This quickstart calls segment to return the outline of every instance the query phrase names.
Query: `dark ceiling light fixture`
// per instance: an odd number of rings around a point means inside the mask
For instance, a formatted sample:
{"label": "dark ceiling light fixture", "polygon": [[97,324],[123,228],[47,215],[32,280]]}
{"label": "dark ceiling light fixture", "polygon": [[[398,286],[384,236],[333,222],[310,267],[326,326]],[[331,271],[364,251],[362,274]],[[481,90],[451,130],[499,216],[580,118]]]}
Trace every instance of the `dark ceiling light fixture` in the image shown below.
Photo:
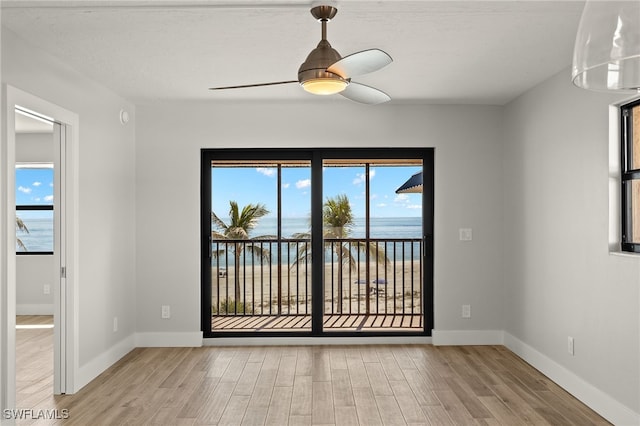
{"label": "dark ceiling light fixture", "polygon": [[368,104],[377,104],[389,101],[391,99],[389,95],[375,88],[351,81],[352,77],[362,75],[376,71],[391,63],[392,59],[387,53],[379,49],[370,49],[362,51],[343,57],[333,48],[327,39],[327,23],[336,16],[337,11],[336,7],[323,5],[311,8],[311,15],[321,23],[321,40],[316,48],[312,50],[298,70],[298,80],[231,86],[213,87],[209,90],[220,90],[257,87],[294,83],[299,83],[305,91],[317,95],[328,95],[339,94],[353,101]]}

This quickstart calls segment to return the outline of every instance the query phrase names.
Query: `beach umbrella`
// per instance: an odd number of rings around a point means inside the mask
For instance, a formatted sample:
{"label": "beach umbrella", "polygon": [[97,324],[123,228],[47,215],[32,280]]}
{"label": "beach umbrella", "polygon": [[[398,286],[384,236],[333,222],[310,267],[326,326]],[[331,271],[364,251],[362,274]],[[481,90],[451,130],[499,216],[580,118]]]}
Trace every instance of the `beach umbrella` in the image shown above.
{"label": "beach umbrella", "polygon": [[398,193],[423,193],[423,176],[422,171],[417,173],[412,176],[401,186],[394,192]]}

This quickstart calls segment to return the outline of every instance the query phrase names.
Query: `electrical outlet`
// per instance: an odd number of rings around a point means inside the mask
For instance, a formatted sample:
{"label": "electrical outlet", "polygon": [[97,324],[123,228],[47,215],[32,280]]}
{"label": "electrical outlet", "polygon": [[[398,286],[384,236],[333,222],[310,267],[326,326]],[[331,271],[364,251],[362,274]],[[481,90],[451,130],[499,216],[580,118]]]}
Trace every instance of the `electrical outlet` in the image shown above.
{"label": "electrical outlet", "polygon": [[45,294],[47,295],[51,293],[51,288],[49,284],[45,284],[43,289],[44,293]]}
{"label": "electrical outlet", "polygon": [[171,315],[170,312],[170,306],[168,305],[162,305],[161,312],[161,318],[164,319],[169,319]]}
{"label": "electrical outlet", "polygon": [[462,318],[470,318],[471,316],[471,305],[467,305],[469,304],[465,305],[462,305]]}
{"label": "electrical outlet", "polygon": [[471,241],[473,240],[473,236],[472,229],[470,228],[460,228],[459,231],[459,240],[462,241]]}
{"label": "electrical outlet", "polygon": [[115,317],[113,319],[113,332],[117,332],[118,330],[118,319],[119,318]]}
{"label": "electrical outlet", "polygon": [[574,347],[574,338],[570,336],[568,338],[568,347],[567,345],[568,353],[573,356],[574,354],[575,356]]}

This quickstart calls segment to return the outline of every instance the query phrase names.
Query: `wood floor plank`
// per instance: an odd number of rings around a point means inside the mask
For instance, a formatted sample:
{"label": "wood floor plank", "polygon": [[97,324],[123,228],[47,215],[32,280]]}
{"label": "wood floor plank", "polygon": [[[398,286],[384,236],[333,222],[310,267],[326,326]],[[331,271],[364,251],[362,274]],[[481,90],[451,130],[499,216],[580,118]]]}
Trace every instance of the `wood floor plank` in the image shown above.
{"label": "wood floor plank", "polygon": [[241,394],[237,395],[235,394],[230,397],[218,423],[219,426],[226,425],[241,425],[249,402],[250,396]]}
{"label": "wood floor plank", "polygon": [[334,407],[354,407],[355,404],[348,370],[338,369],[336,370],[332,370],[332,389],[334,400]]}
{"label": "wood floor plank", "polygon": [[[250,402],[250,407],[257,407],[268,408],[273,397],[277,372],[277,370],[268,368],[261,370],[256,381]],[[275,396],[277,399],[278,395]]]}
{"label": "wood floor plank", "polygon": [[274,387],[273,393],[276,397],[271,398],[265,422],[266,425],[277,426],[286,425],[288,421],[293,391],[293,386],[286,387]]}
{"label": "wood floor plank", "polygon": [[264,425],[267,415],[268,411],[268,407],[258,406],[253,406],[249,405],[246,410],[245,415],[241,424],[248,426],[253,426]]}
{"label": "wood floor plank", "polygon": [[233,392],[234,395],[242,395],[251,396],[253,392],[257,379],[262,367],[262,362],[247,362],[244,366],[240,375],[236,383],[235,388]]}
{"label": "wood floor plank", "polygon": [[424,379],[417,369],[403,369],[403,374],[406,381],[413,393],[417,401],[420,406],[433,405],[439,405],[439,401],[433,392],[434,387],[429,385]]}
{"label": "wood floor plank", "polygon": [[278,364],[277,376],[276,379],[275,386],[284,387],[293,386],[296,370],[297,354],[291,355],[285,355],[280,358],[280,362]]}
{"label": "wood floor plank", "polygon": [[346,358],[344,348],[340,347],[331,347],[329,350],[330,366],[331,370],[342,369],[346,370],[347,368]]}
{"label": "wood floor plank", "polygon": [[434,426],[452,426],[454,425],[451,419],[442,405],[430,405],[421,407],[425,416],[430,424]]}
{"label": "wood floor plank", "polygon": [[407,423],[412,424],[422,424],[428,422],[409,384],[405,381],[391,381],[390,383],[392,388],[393,394],[400,408],[402,415]]}
{"label": "wood floor plank", "polygon": [[477,424],[462,402],[459,400],[454,391],[450,390],[441,390],[439,389],[434,391],[441,403],[444,410],[455,425],[475,425]]}
{"label": "wood floor plank", "polygon": [[491,388],[494,393],[506,406],[510,408],[512,412],[517,413],[519,417],[523,422],[524,424],[533,425],[545,425],[549,424],[546,420],[537,413],[534,409],[506,384],[496,384],[491,386]]}
{"label": "wood floor plank", "polygon": [[226,382],[220,381],[205,403],[203,409],[197,417],[197,422],[207,424],[217,424],[220,420],[235,388],[235,383],[227,381]]}
{"label": "wood floor plank", "polygon": [[380,416],[378,410],[375,397],[371,388],[367,387],[357,388],[354,387],[353,390],[356,409],[357,414],[360,424],[374,426],[383,424]]}
{"label": "wood floor plank", "polygon": [[349,406],[335,407],[336,426],[359,426],[358,420],[357,413],[356,409],[354,404],[354,406]]}
{"label": "wood floor plank", "polygon": [[313,382],[321,382],[319,381],[327,382],[331,380],[331,372],[330,359],[329,352],[324,349],[317,348],[313,351],[312,358],[312,378]]}
{"label": "wood floor plank", "polygon": [[369,387],[370,383],[367,375],[364,363],[361,357],[360,352],[356,349],[351,349],[346,352],[346,361],[348,369],[352,387],[354,388]]}
{"label": "wood floor plank", "polygon": [[462,383],[464,383],[462,379],[447,379],[450,388],[473,417],[477,419],[483,419],[492,418],[491,414],[474,395],[464,389]]}
{"label": "wood floor plank", "polygon": [[517,415],[513,412],[498,398],[494,396],[480,396],[479,399],[484,406],[491,412],[492,416],[502,424],[505,424],[514,426],[525,425],[525,422]]}
{"label": "wood floor plank", "polygon": [[370,385],[373,391],[374,395],[378,396],[387,395],[393,395],[392,390],[384,370],[381,364],[377,362],[366,362],[364,364],[366,373],[369,380]]}
{"label": "wood floor plank", "polygon": [[293,391],[290,414],[292,416],[311,416],[312,412],[312,379],[310,375],[308,376],[296,376],[293,387]]}
{"label": "wood floor plank", "polygon": [[331,424],[335,423],[335,414],[333,400],[333,395],[331,383],[330,381],[321,381],[315,382],[312,383],[312,424]]}
{"label": "wood floor plank", "polygon": [[395,397],[384,395],[379,396],[375,396],[375,402],[383,424],[392,426],[403,425],[407,424],[402,414],[401,410]]}

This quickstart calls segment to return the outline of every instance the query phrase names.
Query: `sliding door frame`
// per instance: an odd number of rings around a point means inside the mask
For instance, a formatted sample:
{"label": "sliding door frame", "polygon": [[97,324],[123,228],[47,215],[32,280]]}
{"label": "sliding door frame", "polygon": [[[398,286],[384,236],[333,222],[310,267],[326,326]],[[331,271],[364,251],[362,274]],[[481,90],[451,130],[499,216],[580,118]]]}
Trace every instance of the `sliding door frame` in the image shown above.
{"label": "sliding door frame", "polygon": [[[244,337],[343,336],[430,336],[433,328],[434,297],[433,288],[434,181],[434,148],[315,148],[303,149],[269,148],[231,149],[201,149],[201,327],[205,338],[228,337]],[[282,331],[256,332],[252,331],[234,332],[217,332],[211,329],[212,320],[211,313],[212,288],[211,255],[211,205],[212,201],[211,168],[212,161],[221,160],[253,160],[266,161],[305,160],[311,162],[311,220],[312,232],[311,243],[312,253],[323,253],[324,243],[322,233],[323,225],[322,221],[323,195],[323,161],[333,159],[355,160],[362,161],[381,159],[422,159],[423,167],[422,224],[423,234],[422,285],[423,329],[414,331],[369,331],[364,332],[340,331],[323,332],[324,296],[323,279],[324,270],[323,261],[312,258],[312,288],[311,331]]]}

